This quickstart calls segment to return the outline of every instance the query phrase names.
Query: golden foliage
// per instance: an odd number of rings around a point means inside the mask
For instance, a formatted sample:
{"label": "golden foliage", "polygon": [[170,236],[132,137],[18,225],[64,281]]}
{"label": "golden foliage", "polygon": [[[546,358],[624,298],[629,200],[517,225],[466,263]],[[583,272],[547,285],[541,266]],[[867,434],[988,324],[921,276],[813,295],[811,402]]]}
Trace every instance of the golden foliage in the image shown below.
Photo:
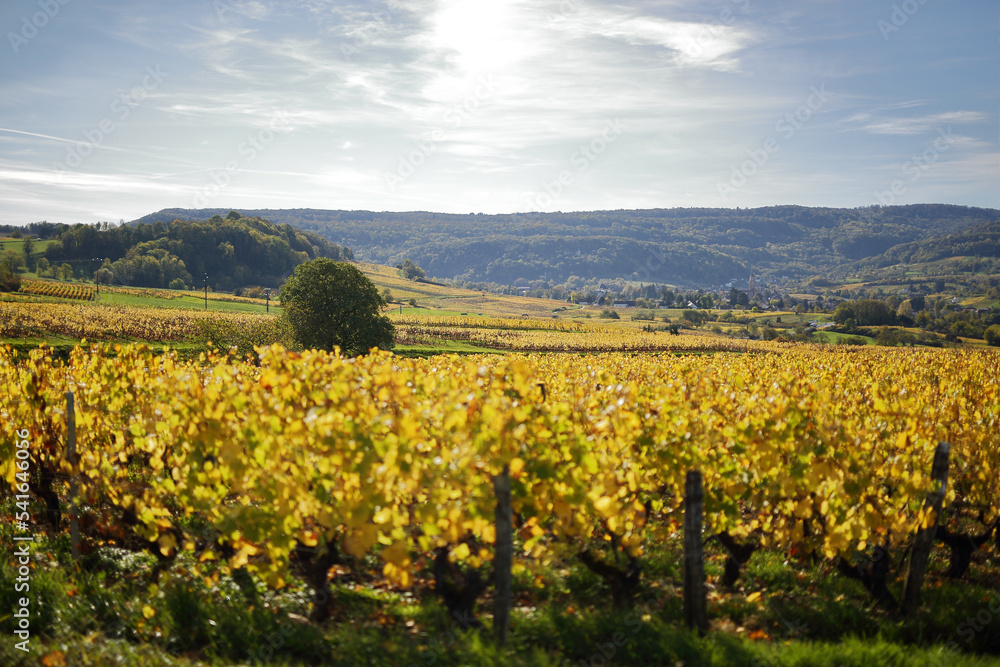
{"label": "golden foliage", "polygon": [[[687,356],[644,354],[445,356],[411,361],[383,352],[352,360],[320,352],[292,353],[278,346],[262,348],[253,363],[217,353],[188,361],[134,346],[76,348],[65,366],[38,349],[27,358],[0,352],[0,414],[5,422],[28,431],[33,466],[78,475],[88,503],[128,509],[139,520],[138,534],[168,553],[178,548],[197,551],[198,561],[218,558],[219,543],[230,545],[229,567],[245,566],[280,586],[295,544],[335,543],[349,555],[381,554],[384,574],[403,586],[410,584],[417,555],[442,546],[475,564],[491,558],[494,539],[492,477],[506,466],[511,470],[519,563],[523,568],[568,558],[599,542],[633,555],[674,529],[680,519],[685,473],[698,468],[705,476],[707,529],[743,536],[756,531],[768,545],[831,557],[854,554],[872,544],[904,544],[924,520],[931,458],[937,441],[951,442],[953,464],[945,503],[992,523],[1000,511],[1000,353],[976,351],[835,350],[790,349],[778,354]],[[79,461],[74,467],[64,459],[66,390],[76,392]],[[1,471],[8,483],[19,483],[10,428],[0,440]]]}

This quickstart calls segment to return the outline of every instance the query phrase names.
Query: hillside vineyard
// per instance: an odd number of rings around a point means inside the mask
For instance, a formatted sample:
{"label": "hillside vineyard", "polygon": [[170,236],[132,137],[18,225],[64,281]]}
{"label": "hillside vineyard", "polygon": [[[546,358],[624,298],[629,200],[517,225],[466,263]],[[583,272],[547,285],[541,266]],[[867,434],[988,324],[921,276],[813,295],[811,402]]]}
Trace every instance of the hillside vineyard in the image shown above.
{"label": "hillside vineyard", "polygon": [[[245,567],[281,587],[296,546],[324,544],[353,556],[378,555],[384,575],[401,587],[411,586],[415,559],[438,548],[473,566],[492,559],[494,496],[491,481],[504,467],[510,470],[516,534],[515,569],[539,569],[601,544],[632,560],[678,530],[686,471],[703,471],[707,530],[823,558],[854,557],[873,547],[901,547],[931,518],[923,503],[931,489],[930,462],[939,440],[951,443],[953,461],[944,504],[949,519],[990,527],[1000,517],[1000,353],[988,351],[809,350],[702,356],[599,354],[588,356],[522,354],[404,359],[382,351],[352,360],[321,352],[293,353],[274,345],[250,360],[213,353],[188,361],[139,346],[90,345],[76,348],[65,365],[37,349],[14,364],[14,351],[0,351],[0,415],[30,432],[33,468],[42,472],[39,492],[57,512],[66,490],[55,479],[74,475],[96,520],[89,541],[137,532],[165,557],[191,551],[197,564],[221,558],[231,568]],[[65,460],[65,391],[76,394],[77,463]],[[11,441],[5,440],[3,475],[13,484],[16,472]]]}

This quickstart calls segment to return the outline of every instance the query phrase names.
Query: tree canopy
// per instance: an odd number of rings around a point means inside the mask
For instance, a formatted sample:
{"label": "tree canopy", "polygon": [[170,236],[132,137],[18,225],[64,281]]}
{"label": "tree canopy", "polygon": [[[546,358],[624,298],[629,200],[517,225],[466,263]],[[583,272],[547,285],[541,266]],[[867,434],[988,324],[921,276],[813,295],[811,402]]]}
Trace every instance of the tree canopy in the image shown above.
{"label": "tree canopy", "polygon": [[21,286],[21,277],[15,272],[10,270],[8,264],[4,262],[0,262],[0,292],[17,292]]}
{"label": "tree canopy", "polygon": [[988,345],[1000,347],[1000,325],[994,324],[985,330],[984,337]]}
{"label": "tree canopy", "polygon": [[403,277],[412,280],[417,280],[426,278],[426,272],[418,266],[410,259],[405,259],[403,263],[397,266]]}
{"label": "tree canopy", "polygon": [[896,323],[896,318],[894,312],[885,302],[873,299],[861,299],[853,301],[845,302],[837,306],[833,316],[834,320],[838,323],[843,324],[850,320],[858,326],[876,326],[891,325]]}
{"label": "tree canopy", "polygon": [[305,347],[332,351],[337,346],[344,354],[353,355],[368,353],[372,348],[391,349],[394,344],[394,327],[387,317],[379,313],[386,303],[374,283],[355,267],[350,264],[325,258],[319,258],[299,265],[280,290],[280,299],[284,317],[290,325],[298,342]]}
{"label": "tree canopy", "polygon": [[46,247],[45,256],[50,263],[66,262],[80,275],[92,275],[96,258],[107,259],[116,283],[146,287],[165,287],[182,282],[187,286],[202,286],[207,277],[208,285],[217,290],[230,290],[249,285],[277,286],[299,263],[322,256],[334,259],[353,259],[350,250],[329,242],[317,234],[298,230],[287,224],[275,224],[267,220],[231,211],[225,218],[215,216],[205,221],[181,221],[146,223],[113,227],[98,225],[77,225],[54,230],[57,239]]}
{"label": "tree canopy", "polygon": [[[716,286],[745,279],[752,265],[759,281],[772,282],[785,276],[795,279],[821,274],[829,279],[855,273],[855,263],[882,264],[881,254],[890,248],[998,220],[997,210],[945,205],[921,204],[847,209],[777,206],[746,209],[692,208],[501,214],[497,215],[318,210],[314,209],[259,210],[243,212],[319,233],[334,242],[351,247],[359,259],[394,266],[408,258],[432,277],[513,285],[518,279],[562,282],[574,275],[603,280],[616,279],[694,286]],[[143,218],[149,221],[171,216],[185,218],[227,214],[225,209],[167,210]],[[992,256],[993,252],[979,237],[996,239],[985,230],[977,236],[968,238],[970,253]]]}

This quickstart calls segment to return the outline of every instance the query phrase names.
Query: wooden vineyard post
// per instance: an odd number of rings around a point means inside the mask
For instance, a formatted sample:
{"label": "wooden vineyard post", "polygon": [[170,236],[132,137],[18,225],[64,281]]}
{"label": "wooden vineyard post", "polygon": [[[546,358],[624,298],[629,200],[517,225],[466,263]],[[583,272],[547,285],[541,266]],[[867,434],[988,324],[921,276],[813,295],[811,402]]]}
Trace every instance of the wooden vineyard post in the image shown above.
{"label": "wooden vineyard post", "polygon": [[703,492],[701,471],[691,470],[686,476],[684,527],[683,539],[684,543],[684,568],[683,575],[684,597],[684,613],[687,626],[704,634],[708,628],[707,616],[702,532],[703,514]]}
{"label": "wooden vineyard post", "polygon": [[[76,504],[77,482],[75,474],[70,476],[69,501],[69,511],[73,561],[78,561],[80,556],[79,543],[79,529]],[[72,392],[65,392],[67,411],[68,429],[67,434],[66,459],[72,466],[76,466],[75,400]]]}
{"label": "wooden vineyard post", "polygon": [[949,443],[939,442],[934,455],[931,476],[936,488],[930,493],[925,501],[925,507],[931,510],[934,514],[933,522],[928,526],[919,528],[913,544],[904,587],[901,612],[905,615],[912,613],[921,605],[921,589],[926,567],[934,540],[943,500],[946,495],[950,448]]}
{"label": "wooden vineyard post", "polygon": [[503,646],[506,642],[508,633],[512,590],[513,529],[512,522],[511,488],[509,467],[505,465],[502,472],[492,479],[497,500],[495,512],[495,528],[496,532],[495,551],[495,588],[494,629],[496,640]]}

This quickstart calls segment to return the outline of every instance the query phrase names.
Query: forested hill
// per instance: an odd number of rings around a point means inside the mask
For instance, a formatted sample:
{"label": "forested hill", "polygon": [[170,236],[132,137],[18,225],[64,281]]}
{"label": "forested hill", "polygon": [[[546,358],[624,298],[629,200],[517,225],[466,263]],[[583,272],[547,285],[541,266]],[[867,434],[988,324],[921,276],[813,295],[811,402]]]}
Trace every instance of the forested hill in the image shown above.
{"label": "forested hill", "polygon": [[230,290],[249,285],[276,286],[300,263],[321,256],[337,259],[353,259],[351,251],[331,243],[317,233],[298,230],[286,223],[274,223],[256,216],[243,216],[236,212],[229,212],[226,217],[207,215],[211,219],[177,220],[172,217],[158,217],[156,221],[118,226],[100,225],[51,226],[46,237],[59,239],[47,245],[44,258],[52,265],[68,263],[81,275],[90,275],[102,265],[114,274],[113,282],[126,285],[149,287],[202,287],[206,278],[213,289]]}
{"label": "forested hill", "polygon": [[[562,213],[476,214],[460,215],[423,212],[383,212],[304,209],[247,211],[251,214],[319,233],[328,239],[352,248],[359,259],[393,265],[409,257],[433,276],[510,284],[520,280],[562,281],[573,275],[594,279],[624,278],[696,286],[718,285],[734,279],[746,279],[751,265],[763,278],[833,275],[847,271],[859,260],[879,256],[899,244],[910,243],[1000,219],[1000,210],[947,205],[918,205],[848,209],[779,206],[751,209],[690,208]],[[167,209],[140,219],[146,222],[167,219],[201,219],[226,212],[221,209]]]}
{"label": "forested hill", "polygon": [[958,257],[963,258],[993,258],[1000,257],[1000,218],[989,222],[976,225],[951,233],[938,235],[919,241],[897,245],[881,255],[867,259],[860,265],[878,268],[902,264],[912,264],[934,262]]}

